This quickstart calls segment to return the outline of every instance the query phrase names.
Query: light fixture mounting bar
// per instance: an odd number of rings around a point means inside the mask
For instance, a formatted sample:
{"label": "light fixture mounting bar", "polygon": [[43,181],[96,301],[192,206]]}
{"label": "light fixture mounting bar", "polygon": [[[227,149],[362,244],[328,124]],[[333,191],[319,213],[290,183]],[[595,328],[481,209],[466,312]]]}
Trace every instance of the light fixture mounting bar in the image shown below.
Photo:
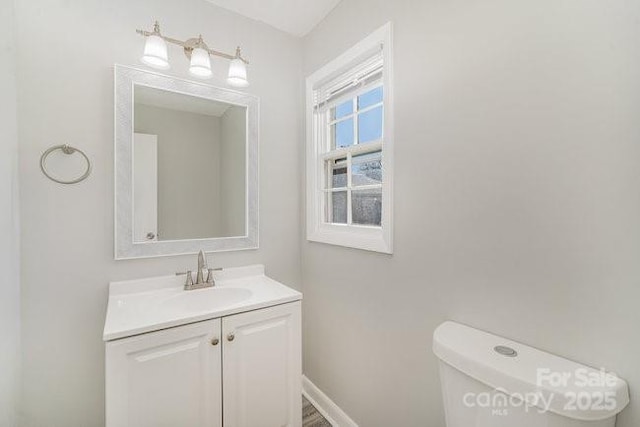
{"label": "light fixture mounting bar", "polygon": [[[137,29],[136,33],[146,37],[154,35],[159,37],[169,43],[180,46],[185,50],[185,54],[189,57],[191,52],[194,48],[193,40],[199,40],[199,38],[191,39],[184,41],[165,36],[160,33],[158,21],[154,26],[154,31],[151,32],[143,30]],[[200,47],[207,51],[209,54],[231,60],[236,59],[241,59],[247,66],[250,62],[241,56],[240,47],[237,47],[235,55],[229,54],[211,49],[203,43],[199,47]]]}

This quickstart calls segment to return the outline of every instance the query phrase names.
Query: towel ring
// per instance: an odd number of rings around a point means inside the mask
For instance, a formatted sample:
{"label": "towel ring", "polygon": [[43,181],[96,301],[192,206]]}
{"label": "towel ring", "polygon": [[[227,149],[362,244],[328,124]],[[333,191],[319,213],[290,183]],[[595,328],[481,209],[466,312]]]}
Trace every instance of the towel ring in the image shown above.
{"label": "towel ring", "polygon": [[[51,180],[57,183],[64,184],[73,184],[78,183],[86,179],[91,174],[91,162],[87,155],[81,150],[66,144],[54,146],[46,150],[42,155],[40,159],[40,167],[44,175]],[[60,149],[64,154],[70,155],[77,152],[83,156],[87,165],[86,169],[82,176],[68,181],[61,180],[56,178],[51,175],[46,168],[46,159],[52,152]]]}

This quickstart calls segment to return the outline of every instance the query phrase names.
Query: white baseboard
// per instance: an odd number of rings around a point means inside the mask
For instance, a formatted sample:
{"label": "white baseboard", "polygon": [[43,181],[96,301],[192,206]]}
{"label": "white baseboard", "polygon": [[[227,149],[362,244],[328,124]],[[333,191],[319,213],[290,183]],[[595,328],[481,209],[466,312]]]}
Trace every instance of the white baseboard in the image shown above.
{"label": "white baseboard", "polygon": [[303,374],[302,381],[302,392],[305,397],[323,416],[333,427],[359,427],[356,423],[339,407],[314,384],[305,376]]}

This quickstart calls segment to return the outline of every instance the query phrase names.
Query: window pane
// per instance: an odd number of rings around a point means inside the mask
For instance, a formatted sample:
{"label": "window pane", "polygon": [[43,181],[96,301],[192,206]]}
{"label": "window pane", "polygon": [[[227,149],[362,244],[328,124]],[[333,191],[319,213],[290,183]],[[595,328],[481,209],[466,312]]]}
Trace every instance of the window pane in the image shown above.
{"label": "window pane", "polygon": [[340,158],[342,159],[330,160],[328,162],[328,168],[330,176],[328,180],[327,179],[329,189],[334,188],[342,188],[347,187],[347,169],[346,158]]}
{"label": "window pane", "polygon": [[336,120],[349,115],[353,113],[353,100],[349,100],[345,102],[332,109],[332,120]]}
{"label": "window pane", "polygon": [[352,190],[352,220],[353,224],[381,226],[382,204],[382,192],[381,187],[377,189],[357,190]]}
{"label": "window pane", "polygon": [[383,107],[380,106],[359,115],[358,118],[358,129],[359,143],[363,143],[378,140],[382,138],[383,128]]}
{"label": "window pane", "polygon": [[372,105],[383,102],[383,88],[379,87],[363,94],[358,97],[358,109],[360,110]]}
{"label": "window pane", "polygon": [[328,192],[327,195],[328,200],[327,201],[327,222],[332,223],[343,224],[347,224],[347,191],[338,191],[334,192]]}
{"label": "window pane", "polygon": [[353,118],[336,123],[332,127],[332,146],[335,148],[340,148],[347,147],[353,145],[354,141],[354,122]]}
{"label": "window pane", "polygon": [[352,161],[352,186],[376,185],[382,183],[382,164],[381,151],[374,152],[353,156]]}

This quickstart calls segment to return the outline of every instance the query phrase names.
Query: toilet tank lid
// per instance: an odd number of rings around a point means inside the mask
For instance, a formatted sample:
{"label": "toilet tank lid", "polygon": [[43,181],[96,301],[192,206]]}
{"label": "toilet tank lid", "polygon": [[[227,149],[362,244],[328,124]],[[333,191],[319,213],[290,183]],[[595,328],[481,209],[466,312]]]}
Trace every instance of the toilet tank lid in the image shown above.
{"label": "toilet tank lid", "polygon": [[435,330],[433,340],[433,350],[436,356],[445,363],[492,388],[518,399],[523,399],[531,410],[548,411],[573,419],[589,421],[606,419],[616,415],[629,403],[628,387],[626,382],[611,372],[594,369],[514,341],[510,340],[454,322],[446,321]]}

